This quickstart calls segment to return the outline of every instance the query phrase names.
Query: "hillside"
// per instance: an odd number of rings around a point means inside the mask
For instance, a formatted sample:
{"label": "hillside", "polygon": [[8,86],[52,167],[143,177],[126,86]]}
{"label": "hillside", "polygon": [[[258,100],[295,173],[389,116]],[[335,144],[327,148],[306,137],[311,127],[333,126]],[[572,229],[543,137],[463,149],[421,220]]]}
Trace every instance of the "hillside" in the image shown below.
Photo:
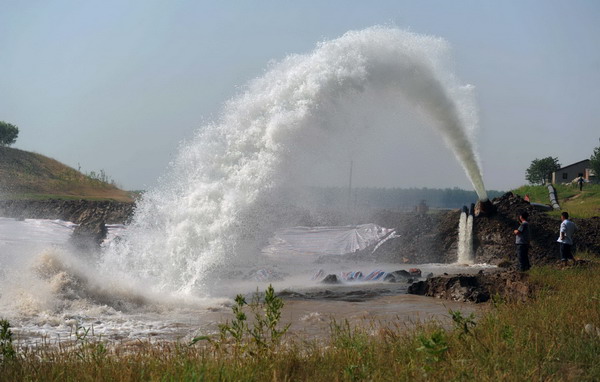
{"label": "hillside", "polygon": [[51,158],[35,153],[7,147],[0,147],[0,199],[77,199],[100,200],[112,200],[124,202],[131,202],[132,198],[129,192],[121,190],[113,185],[88,176]]}
{"label": "hillside", "polygon": [[[562,211],[567,211],[573,218],[587,218],[600,216],[600,184],[585,184],[581,192],[575,184],[571,185],[558,184],[555,185],[558,201],[561,207],[561,211],[555,211],[549,213],[549,215],[558,217]],[[516,194],[522,197],[529,196],[531,202],[545,204],[549,204],[548,189],[544,186],[523,186],[513,191]]]}

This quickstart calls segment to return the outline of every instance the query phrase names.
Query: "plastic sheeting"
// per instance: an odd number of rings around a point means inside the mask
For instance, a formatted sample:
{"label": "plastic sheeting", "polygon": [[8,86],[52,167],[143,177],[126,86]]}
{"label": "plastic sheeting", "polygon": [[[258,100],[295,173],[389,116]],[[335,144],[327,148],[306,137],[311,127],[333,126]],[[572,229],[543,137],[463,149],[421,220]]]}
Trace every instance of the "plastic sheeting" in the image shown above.
{"label": "plastic sheeting", "polygon": [[264,250],[267,254],[276,255],[290,254],[305,255],[342,255],[356,252],[378,243],[386,238],[394,230],[381,227],[374,224],[364,224],[356,226],[335,226],[313,227],[297,227],[285,229],[276,232],[274,237],[269,242],[269,246]]}

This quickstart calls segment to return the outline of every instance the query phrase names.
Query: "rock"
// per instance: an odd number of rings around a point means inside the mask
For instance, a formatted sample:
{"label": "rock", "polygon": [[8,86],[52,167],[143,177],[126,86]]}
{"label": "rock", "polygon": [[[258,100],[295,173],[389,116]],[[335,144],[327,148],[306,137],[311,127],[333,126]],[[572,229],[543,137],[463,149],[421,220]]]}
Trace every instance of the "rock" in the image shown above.
{"label": "rock", "polygon": [[589,323],[584,326],[583,333],[584,333],[590,336],[598,336],[600,339],[600,328],[590,323]]}
{"label": "rock", "polygon": [[321,283],[326,284],[340,284],[341,282],[337,276],[338,275],[332,274],[328,274],[321,282]]}
{"label": "rock", "polygon": [[395,283],[405,281],[409,279],[411,275],[408,271],[404,270],[398,270],[386,274],[384,278],[384,281]]}
{"label": "rock", "polygon": [[529,298],[532,292],[531,288],[528,282],[528,275],[520,272],[507,272],[481,273],[474,275],[447,275],[429,278],[424,281],[420,281],[409,286],[408,293],[452,300],[457,301],[472,302],[479,303],[488,301],[493,295],[497,294],[507,299],[512,300],[524,301]]}
{"label": "rock", "polygon": [[80,224],[74,229],[70,239],[72,244],[79,250],[85,252],[91,251],[99,249],[102,242],[106,237],[108,230],[106,226],[103,222],[98,222],[94,221],[86,224]]}

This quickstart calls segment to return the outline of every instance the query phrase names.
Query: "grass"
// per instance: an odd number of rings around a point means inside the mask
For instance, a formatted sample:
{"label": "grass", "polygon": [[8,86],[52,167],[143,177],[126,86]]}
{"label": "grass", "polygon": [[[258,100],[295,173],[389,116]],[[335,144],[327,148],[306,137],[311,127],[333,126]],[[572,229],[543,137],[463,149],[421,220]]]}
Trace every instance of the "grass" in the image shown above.
{"label": "grass", "polygon": [[[568,211],[571,216],[577,218],[587,218],[596,216],[600,216],[600,184],[585,184],[581,193],[576,185],[555,185],[560,206],[563,211]],[[513,191],[513,192],[523,197],[528,194],[531,202],[549,204],[548,189],[544,186],[523,186]],[[548,214],[558,216],[561,212],[555,211]]]}
{"label": "grass", "polygon": [[0,147],[0,194],[3,199],[65,199],[112,200],[129,202],[133,200],[132,195],[116,187],[103,170],[92,172],[86,175],[53,159],[39,154],[6,147]]}
{"label": "grass", "polygon": [[435,323],[429,323],[409,332],[398,326],[382,327],[375,323],[361,327],[352,327],[346,322],[332,322],[330,336],[319,341],[305,341],[287,338],[274,344],[269,352],[252,351],[253,347],[233,343],[228,346],[216,346],[214,342],[199,341],[193,345],[186,343],[158,343],[140,342],[132,344],[109,345],[83,332],[69,344],[23,348],[16,347],[17,355],[0,360],[0,380],[83,381],[109,380],[120,381],[222,380],[227,381],[356,381],[361,380],[384,381],[455,381],[470,380],[493,381],[593,381],[600,380],[600,338],[592,326],[600,328],[600,265],[594,263],[588,267],[559,268],[545,267],[531,269],[530,281],[537,286],[534,299],[526,303],[496,300],[479,319],[456,312],[450,312],[455,324],[450,331]]}

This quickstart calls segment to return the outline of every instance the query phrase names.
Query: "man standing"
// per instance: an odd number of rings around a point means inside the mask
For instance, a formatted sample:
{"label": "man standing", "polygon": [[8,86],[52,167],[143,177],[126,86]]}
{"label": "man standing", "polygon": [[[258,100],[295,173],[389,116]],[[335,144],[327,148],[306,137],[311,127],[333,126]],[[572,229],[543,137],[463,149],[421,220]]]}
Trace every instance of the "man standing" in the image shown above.
{"label": "man standing", "polygon": [[575,261],[572,253],[573,239],[573,233],[577,230],[577,226],[570,220],[568,212],[561,212],[561,221],[559,237],[557,241],[560,243],[560,254],[561,260],[566,266],[569,259]]}
{"label": "man standing", "polygon": [[524,272],[530,269],[530,266],[528,254],[530,242],[529,223],[527,222],[528,214],[525,210],[518,213],[518,219],[520,226],[514,232],[516,239],[516,251],[519,264],[519,270]]}
{"label": "man standing", "polygon": [[577,182],[579,186],[579,191],[582,191],[582,187],[583,187],[584,180],[583,176],[580,175],[578,179],[577,178]]}

